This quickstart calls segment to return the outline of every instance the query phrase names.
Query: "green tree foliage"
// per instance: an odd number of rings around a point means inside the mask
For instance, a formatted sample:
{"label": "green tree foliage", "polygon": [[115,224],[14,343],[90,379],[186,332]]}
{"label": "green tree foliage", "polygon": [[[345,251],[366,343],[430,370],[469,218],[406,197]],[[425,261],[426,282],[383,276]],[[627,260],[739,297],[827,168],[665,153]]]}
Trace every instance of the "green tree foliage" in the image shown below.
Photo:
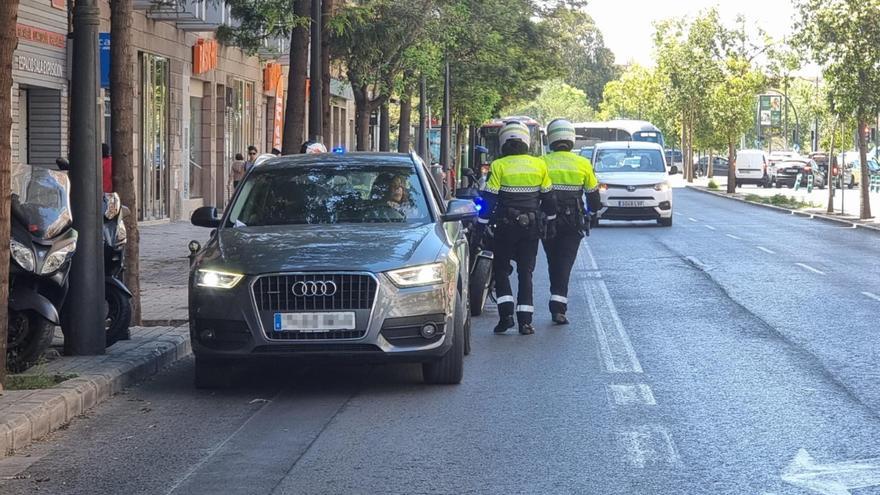
{"label": "green tree foliage", "polygon": [[613,53],[605,46],[602,34],[592,17],[582,10],[574,9],[567,6],[558,6],[547,12],[544,21],[553,32],[553,46],[565,71],[564,82],[585,92],[591,106],[597,108],[602,99],[605,85],[618,77],[620,70],[616,65]]}
{"label": "green tree foliage", "polygon": [[[880,26],[880,0],[798,0],[796,4],[798,12],[796,44],[806,49],[814,61],[822,67],[823,74],[829,85],[838,115],[854,115],[858,125],[862,177],[868,177],[867,160],[867,144],[863,137],[866,124],[880,109]],[[867,181],[862,181],[860,218],[870,218],[871,214]]]}
{"label": "green tree foliage", "polygon": [[570,86],[560,79],[545,81],[541,86],[540,93],[534,100],[520,106],[515,106],[505,110],[504,114],[517,115],[526,115],[546,124],[555,118],[566,118],[574,122],[593,120],[594,112],[590,105],[584,92],[577,88]]}

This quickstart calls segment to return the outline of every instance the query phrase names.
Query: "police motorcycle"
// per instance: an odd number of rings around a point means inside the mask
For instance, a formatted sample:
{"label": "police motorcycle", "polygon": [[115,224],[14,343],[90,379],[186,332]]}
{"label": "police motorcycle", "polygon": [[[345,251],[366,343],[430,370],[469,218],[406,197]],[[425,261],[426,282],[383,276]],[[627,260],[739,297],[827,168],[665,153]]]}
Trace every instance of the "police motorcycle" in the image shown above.
{"label": "police motorcycle", "polygon": [[[493,253],[490,248],[491,236],[491,226],[485,229],[485,233],[481,236],[475,220],[470,220],[465,224],[470,250],[470,275],[469,279],[470,309],[472,317],[481,315],[487,300],[491,295],[494,283],[493,268]],[[470,199],[474,201],[478,210],[486,206],[480,195],[479,182],[471,168],[463,168],[462,176],[463,186],[456,191],[456,197],[463,199]]]}
{"label": "police motorcycle", "polygon": [[128,340],[130,336],[129,328],[132,316],[132,308],[131,304],[132,294],[124,283],[125,257],[124,253],[127,240],[127,233],[123,220],[126,209],[122,206],[118,193],[104,193],[103,202],[103,227],[104,253],[105,293],[106,327],[106,346],[109,347],[119,340]]}
{"label": "police motorcycle", "polygon": [[60,315],[68,290],[68,277],[77,242],[77,232],[72,227],[72,214],[70,204],[70,183],[65,171],[34,165],[14,164],[11,180],[10,276],[9,281],[7,353],[7,368],[13,372],[20,372],[35,364],[52,343],[55,326],[60,324]]}

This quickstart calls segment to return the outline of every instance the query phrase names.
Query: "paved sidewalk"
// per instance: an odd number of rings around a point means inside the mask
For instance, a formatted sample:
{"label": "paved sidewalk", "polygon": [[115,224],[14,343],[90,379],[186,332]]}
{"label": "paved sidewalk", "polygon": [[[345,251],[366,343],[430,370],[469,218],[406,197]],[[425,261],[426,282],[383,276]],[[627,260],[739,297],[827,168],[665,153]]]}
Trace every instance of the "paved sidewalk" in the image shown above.
{"label": "paved sidewalk", "polygon": [[0,397],[0,458],[7,456],[58,429],[70,421],[129,385],[156,373],[161,369],[190,354],[191,350],[187,327],[170,327],[133,328],[131,340],[118,342],[107,350],[107,354],[100,356],[59,357],[45,364],[36,366],[27,371],[25,375],[43,375],[74,374],[77,376],[48,389],[36,390],[4,391]]}
{"label": "paved sidewalk", "polygon": [[48,389],[5,391],[0,396],[0,458],[7,456],[56,430],[125,387],[153,374],[191,353],[187,324],[188,242],[194,239],[205,244],[211,231],[182,222],[140,226],[141,281],[144,327],[132,328],[132,340],[116,342],[103,356],[62,357],[63,338],[58,330],[53,348],[47,353],[47,362],[29,369],[24,375],[52,376],[70,374],[76,376]]}
{"label": "paved sidewalk", "polygon": [[189,241],[196,240],[204,245],[207,241],[210,233],[209,229],[194,226],[187,221],[140,226],[140,259],[142,318],[145,326],[179,325],[187,320],[187,297]]}

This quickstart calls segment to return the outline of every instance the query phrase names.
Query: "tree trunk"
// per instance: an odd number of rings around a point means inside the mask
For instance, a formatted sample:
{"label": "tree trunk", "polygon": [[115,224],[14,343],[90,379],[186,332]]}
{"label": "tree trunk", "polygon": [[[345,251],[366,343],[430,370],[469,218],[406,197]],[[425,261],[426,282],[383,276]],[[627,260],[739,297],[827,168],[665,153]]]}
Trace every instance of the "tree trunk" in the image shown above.
{"label": "tree trunk", "polygon": [[370,118],[373,108],[370,101],[367,86],[352,83],[352,86],[356,108],[356,147],[357,151],[368,151],[370,138]]}
{"label": "tree trunk", "polygon": [[411,131],[412,101],[412,91],[408,89],[407,93],[401,96],[400,109],[399,131],[398,140],[398,152],[403,153],[409,153],[411,148]]}
{"label": "tree trunk", "polygon": [[860,193],[860,219],[865,220],[872,217],[871,212],[869,190],[870,179],[869,170],[867,166],[867,145],[865,137],[865,132],[867,129],[867,125],[866,121],[863,117],[859,117],[858,128],[858,143],[860,158]]}
{"label": "tree trunk", "polygon": [[736,184],[735,183],[735,171],[736,165],[735,144],[733,138],[728,138],[728,166],[727,189],[727,193],[731,194],[735,193]]}
{"label": "tree trunk", "polygon": [[[322,5],[322,41],[321,39],[322,83],[323,125],[322,134],[329,148],[342,143],[331,142],[332,132],[331,105],[331,93],[330,48],[331,38],[328,23],[335,10],[335,0],[323,0]],[[337,135],[336,140],[340,139]]]}
{"label": "tree trunk", "polygon": [[134,143],[133,126],[134,84],[133,77],[136,72],[132,66],[134,60],[131,41],[132,9],[132,0],[116,0],[111,3],[111,36],[114,41],[111,45],[110,91],[111,95],[111,123],[112,175],[113,189],[119,194],[122,204],[129,208],[130,213],[123,218],[127,233],[127,240],[125,250],[125,282],[132,294],[132,326],[140,325],[142,320],[139,277],[139,248],[138,207],[136,185],[134,174]]}
{"label": "tree trunk", "polygon": [[708,154],[707,169],[706,174],[709,179],[713,178],[714,176],[713,163],[715,155],[713,149],[710,149]]}
{"label": "tree trunk", "polygon": [[11,96],[13,82],[11,69],[13,61],[13,56],[17,43],[16,27],[17,23],[18,0],[5,0],[0,3],[0,68],[0,104],[0,261],[0,297],[0,393],[4,388],[6,373],[6,358],[9,282],[9,255],[11,220],[10,216],[11,194],[11,166],[12,154],[11,150],[12,106]]}
{"label": "tree trunk", "polygon": [[386,152],[390,151],[390,126],[389,103],[386,101],[380,105],[380,116],[379,122],[380,128],[379,151],[382,152]]}
{"label": "tree trunk", "polygon": [[[306,77],[308,70],[309,45],[310,29],[308,24],[296,26],[291,33],[290,60],[287,97],[283,135],[282,154],[298,154],[304,138],[306,111]],[[294,0],[294,14],[300,17],[309,18],[311,14],[310,0]]]}

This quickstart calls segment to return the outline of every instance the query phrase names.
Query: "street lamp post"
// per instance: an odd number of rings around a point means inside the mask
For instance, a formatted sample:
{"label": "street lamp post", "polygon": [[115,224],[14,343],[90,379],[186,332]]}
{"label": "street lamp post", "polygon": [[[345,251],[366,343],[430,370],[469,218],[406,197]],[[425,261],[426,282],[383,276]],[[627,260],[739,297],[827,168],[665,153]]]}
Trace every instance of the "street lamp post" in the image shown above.
{"label": "street lamp post", "polygon": [[321,48],[322,18],[322,0],[311,0],[311,40],[310,44],[311,52],[309,106],[309,136],[312,141],[323,142],[323,89]]}
{"label": "street lamp post", "polygon": [[75,228],[78,232],[77,249],[71,269],[69,294],[67,302],[69,331],[64,341],[65,353],[73,355],[96,355],[104,353],[106,340],[105,334],[103,242],[102,229],[102,174],[99,137],[96,130],[100,128],[98,105],[98,35],[100,12],[96,0],[77,0],[73,14],[73,72],[71,82],[70,136],[71,142],[71,166],[70,170],[72,211]]}
{"label": "street lamp post", "polygon": [[429,164],[429,159],[427,155],[427,145],[426,141],[427,137],[426,131],[427,119],[427,96],[426,79],[424,75],[420,78],[419,103],[419,112],[420,120],[418,132],[418,153],[422,160]]}

